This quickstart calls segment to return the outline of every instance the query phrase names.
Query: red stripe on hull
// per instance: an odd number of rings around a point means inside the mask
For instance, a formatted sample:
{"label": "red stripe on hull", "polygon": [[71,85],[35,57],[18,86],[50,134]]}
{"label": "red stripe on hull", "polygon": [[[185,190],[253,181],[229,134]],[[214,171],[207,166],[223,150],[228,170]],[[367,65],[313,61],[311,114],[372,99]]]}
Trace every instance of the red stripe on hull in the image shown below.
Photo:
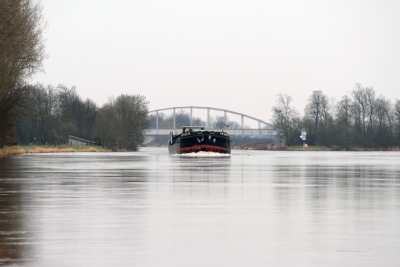
{"label": "red stripe on hull", "polygon": [[213,152],[220,153],[231,154],[231,148],[227,148],[218,146],[204,144],[202,145],[195,145],[183,148],[178,148],[177,151],[178,154],[188,153],[204,151],[205,152]]}

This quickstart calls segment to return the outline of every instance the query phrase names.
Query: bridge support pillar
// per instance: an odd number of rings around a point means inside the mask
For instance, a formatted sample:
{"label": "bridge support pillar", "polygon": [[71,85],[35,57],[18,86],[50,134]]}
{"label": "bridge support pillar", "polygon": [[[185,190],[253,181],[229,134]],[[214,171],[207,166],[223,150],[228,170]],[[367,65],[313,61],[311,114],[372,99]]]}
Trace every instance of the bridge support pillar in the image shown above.
{"label": "bridge support pillar", "polygon": [[210,121],[210,110],[211,109],[207,108],[207,128],[211,128]]}
{"label": "bridge support pillar", "polygon": [[244,137],[244,115],[241,115],[241,125],[242,133],[242,137]]}
{"label": "bridge support pillar", "polygon": [[156,122],[157,136],[158,134],[158,128],[159,130],[158,123],[158,111],[156,111]]}
{"label": "bridge support pillar", "polygon": [[173,128],[175,131],[176,127],[176,119],[175,112],[175,108],[173,108]]}
{"label": "bridge support pillar", "polygon": [[194,126],[192,124],[192,121],[193,109],[194,108],[190,107],[190,126]]}

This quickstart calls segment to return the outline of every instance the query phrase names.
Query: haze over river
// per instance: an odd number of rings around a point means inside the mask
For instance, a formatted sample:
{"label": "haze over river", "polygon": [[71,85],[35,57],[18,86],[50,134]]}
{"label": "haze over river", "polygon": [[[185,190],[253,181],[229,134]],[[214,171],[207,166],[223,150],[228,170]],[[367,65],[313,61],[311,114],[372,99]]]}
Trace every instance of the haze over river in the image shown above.
{"label": "haze over river", "polygon": [[232,151],[231,157],[192,157],[168,156],[166,148],[143,148],[137,153],[71,153],[24,155],[0,159],[0,265],[25,266],[400,266],[400,152],[340,152]]}

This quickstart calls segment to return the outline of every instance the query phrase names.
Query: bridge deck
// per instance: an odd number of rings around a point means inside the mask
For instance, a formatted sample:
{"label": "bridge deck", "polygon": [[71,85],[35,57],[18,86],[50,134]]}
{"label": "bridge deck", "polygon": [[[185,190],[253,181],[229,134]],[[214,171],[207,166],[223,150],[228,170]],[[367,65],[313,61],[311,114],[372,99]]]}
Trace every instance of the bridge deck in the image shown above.
{"label": "bridge deck", "polygon": [[[273,135],[274,136],[279,134],[274,130],[270,129],[228,129],[223,131],[226,132],[230,135],[238,135],[257,136],[269,136]],[[165,135],[169,135],[171,131],[172,132],[180,132],[183,130],[181,129],[148,129],[145,135],[148,136]],[[212,131],[220,131],[222,130],[214,129],[209,129]]]}

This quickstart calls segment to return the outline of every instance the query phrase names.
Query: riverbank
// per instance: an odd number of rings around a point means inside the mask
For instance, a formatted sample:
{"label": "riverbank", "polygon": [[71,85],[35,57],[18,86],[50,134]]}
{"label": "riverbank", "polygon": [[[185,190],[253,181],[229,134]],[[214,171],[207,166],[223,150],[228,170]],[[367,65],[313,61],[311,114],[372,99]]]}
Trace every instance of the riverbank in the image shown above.
{"label": "riverbank", "polygon": [[100,146],[14,146],[12,147],[7,147],[0,149],[0,157],[20,155],[24,154],[35,153],[56,153],[79,152],[109,152],[110,150],[105,149]]}
{"label": "riverbank", "polygon": [[342,148],[338,146],[327,147],[325,146],[310,146],[304,147],[300,145],[298,146],[285,146],[281,144],[263,143],[237,143],[232,145],[232,149],[247,150],[266,150],[289,151],[400,151],[400,147],[378,148],[362,148],[356,147],[346,148]]}
{"label": "riverbank", "polygon": [[285,151],[331,151],[333,150],[329,148],[324,146],[310,146],[306,147],[300,146],[290,146],[292,147],[285,146],[281,144],[265,143],[261,142],[259,143],[240,143],[232,144],[232,149],[243,150],[264,150]]}
{"label": "riverbank", "polygon": [[231,148],[237,150],[276,150],[283,151],[288,150],[288,147],[284,146],[281,144],[277,144],[261,142],[236,142],[231,144]]}
{"label": "riverbank", "polygon": [[[263,150],[286,151],[400,151],[400,147],[386,148],[377,149],[359,148],[354,148],[346,149],[335,146],[334,147],[316,146],[310,146],[306,147],[300,146],[294,146],[288,147],[281,144],[263,143],[236,143],[232,145],[232,149],[237,150]],[[54,147],[50,146],[14,146],[12,147],[7,147],[0,149],[0,157],[22,155],[22,154],[53,153],[83,152],[110,152],[111,150],[106,149],[99,146],[58,146]],[[168,148],[165,146],[153,146],[156,147],[163,147]]]}

